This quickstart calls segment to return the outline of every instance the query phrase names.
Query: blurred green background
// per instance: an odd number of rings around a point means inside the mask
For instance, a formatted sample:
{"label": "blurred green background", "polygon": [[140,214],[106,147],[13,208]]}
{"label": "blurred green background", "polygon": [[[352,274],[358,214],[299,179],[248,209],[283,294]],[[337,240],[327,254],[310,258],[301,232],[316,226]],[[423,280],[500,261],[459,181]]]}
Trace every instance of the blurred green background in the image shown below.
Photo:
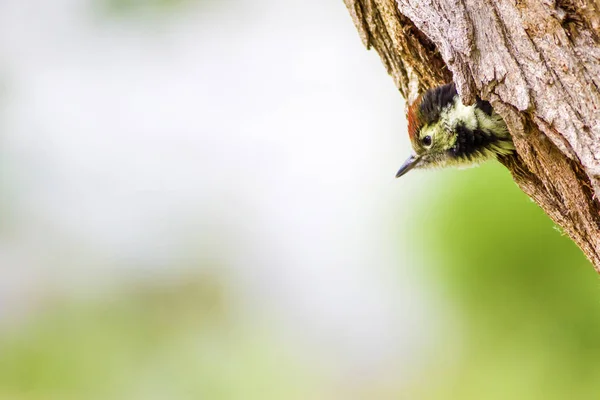
{"label": "blurred green background", "polygon": [[505,168],[493,162],[474,169],[414,172],[397,181],[390,179],[409,152],[402,102],[375,53],[364,50],[342,1],[58,0],[54,2],[9,0],[0,4],[0,191],[0,399],[565,399],[596,399],[600,390],[600,287],[596,272],[573,243],[516,187]]}

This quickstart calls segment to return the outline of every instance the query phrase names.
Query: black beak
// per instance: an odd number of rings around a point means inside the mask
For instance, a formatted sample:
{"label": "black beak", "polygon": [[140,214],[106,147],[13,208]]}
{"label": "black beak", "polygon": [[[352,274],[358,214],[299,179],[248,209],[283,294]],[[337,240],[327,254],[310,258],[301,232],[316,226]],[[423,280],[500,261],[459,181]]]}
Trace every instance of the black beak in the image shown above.
{"label": "black beak", "polygon": [[396,174],[396,178],[398,178],[405,174],[412,169],[417,166],[418,162],[419,164],[420,157],[415,155],[411,155],[404,163],[400,168]]}

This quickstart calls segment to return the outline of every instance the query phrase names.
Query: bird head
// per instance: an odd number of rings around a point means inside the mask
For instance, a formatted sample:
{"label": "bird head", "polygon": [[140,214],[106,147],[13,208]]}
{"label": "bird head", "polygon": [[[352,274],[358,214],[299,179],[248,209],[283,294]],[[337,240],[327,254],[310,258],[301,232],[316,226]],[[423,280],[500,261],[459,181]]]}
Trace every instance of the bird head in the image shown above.
{"label": "bird head", "polygon": [[478,100],[473,105],[465,106],[462,102],[453,83],[431,89],[418,97],[416,101],[409,106],[407,114],[408,132],[413,152],[397,172],[396,177],[400,177],[412,169],[473,165],[497,156],[509,154],[514,151],[514,146],[505,124],[501,117],[494,112],[490,104],[486,101]]}

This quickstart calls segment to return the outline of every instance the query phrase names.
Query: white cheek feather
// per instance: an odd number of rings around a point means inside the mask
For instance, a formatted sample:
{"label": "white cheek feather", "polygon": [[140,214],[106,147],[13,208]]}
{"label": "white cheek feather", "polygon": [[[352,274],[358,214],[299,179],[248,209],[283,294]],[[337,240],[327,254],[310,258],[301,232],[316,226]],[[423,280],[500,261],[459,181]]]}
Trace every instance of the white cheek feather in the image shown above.
{"label": "white cheek feather", "polygon": [[475,113],[475,105],[467,106],[464,105],[458,96],[455,96],[453,105],[448,106],[441,111],[440,118],[444,126],[453,127],[462,122],[467,129],[473,130],[478,127],[478,119]]}
{"label": "white cheek feather", "polygon": [[456,95],[453,105],[445,107],[440,114],[441,125],[449,128],[453,128],[460,123],[470,130],[480,129],[486,132],[490,132],[501,138],[507,138],[510,136],[507,128],[503,120],[498,114],[494,113],[491,116],[479,109],[474,105],[465,106],[460,99]]}

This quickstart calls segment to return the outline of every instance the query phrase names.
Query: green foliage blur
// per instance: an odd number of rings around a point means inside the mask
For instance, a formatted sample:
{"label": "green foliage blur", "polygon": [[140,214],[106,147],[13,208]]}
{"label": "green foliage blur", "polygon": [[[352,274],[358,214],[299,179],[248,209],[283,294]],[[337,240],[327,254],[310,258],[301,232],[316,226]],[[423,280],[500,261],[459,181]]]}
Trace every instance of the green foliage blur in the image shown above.
{"label": "green foliage blur", "polygon": [[600,391],[600,346],[597,339],[600,335],[600,284],[596,272],[577,247],[559,231],[537,205],[527,198],[512,181],[508,172],[497,163],[489,163],[479,168],[463,171],[440,171],[436,177],[439,181],[432,199],[415,208],[409,227],[418,227],[410,237],[411,250],[425,255],[428,276],[452,303],[451,307],[459,313],[465,336],[461,345],[463,353],[452,368],[442,372],[440,377],[426,376],[439,383],[423,393],[422,398],[491,399],[562,399],[566,398],[595,399]]}
{"label": "green foliage blur", "polygon": [[[426,262],[426,280],[440,293],[456,320],[436,335],[438,344],[411,383],[366,387],[343,398],[472,399],[595,399],[600,391],[600,317],[599,284],[596,274],[580,252],[516,186],[502,167],[492,163],[471,171],[439,171],[439,183],[429,201],[414,201],[412,217],[402,223],[413,230],[408,246]],[[327,389],[326,380],[315,367],[288,351],[256,323],[239,318],[230,302],[232,293],[217,277],[207,275],[164,286],[150,285],[115,293],[110,301],[50,301],[44,314],[0,336],[0,399],[88,399],[336,399],[344,391]],[[458,324],[459,335],[452,334]]]}
{"label": "green foliage blur", "polygon": [[[228,304],[227,288],[216,278],[207,275],[194,278],[189,276],[167,285],[150,285],[113,292],[108,301],[68,301],[58,299],[49,303],[43,315],[38,315],[23,327],[4,334],[0,341],[0,399],[55,400],[80,399],[189,399],[310,398],[312,394],[296,381],[303,373],[290,357],[277,351],[278,346],[254,324],[250,326],[235,318]],[[298,397],[290,397],[288,393],[295,393]]]}

